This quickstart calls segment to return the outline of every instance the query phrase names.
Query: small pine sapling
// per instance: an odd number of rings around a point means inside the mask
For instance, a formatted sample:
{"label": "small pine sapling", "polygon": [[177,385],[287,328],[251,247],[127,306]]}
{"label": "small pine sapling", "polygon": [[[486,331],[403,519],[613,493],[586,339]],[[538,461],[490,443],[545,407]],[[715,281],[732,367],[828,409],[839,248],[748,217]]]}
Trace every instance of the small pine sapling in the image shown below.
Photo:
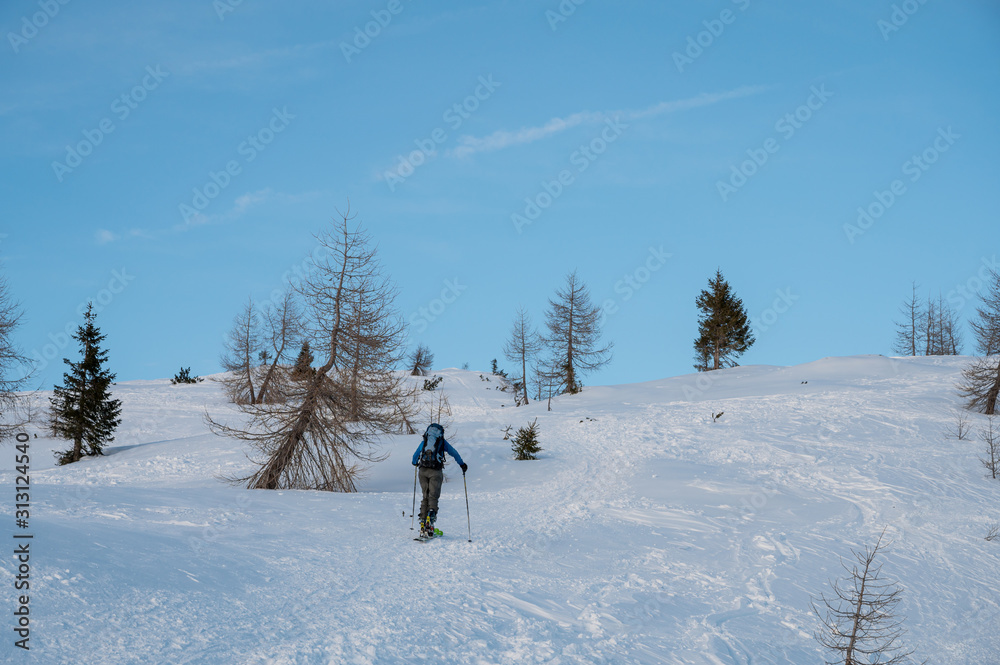
{"label": "small pine sapling", "polygon": [[423,390],[429,391],[433,391],[440,385],[444,378],[440,376],[434,376],[433,379],[425,379],[423,383]]}
{"label": "small pine sapling", "polygon": [[192,377],[190,374],[190,367],[185,368],[181,367],[178,373],[171,380],[171,385],[188,384],[194,384],[204,381],[201,377],[196,376]]}
{"label": "small pine sapling", "polygon": [[515,460],[533,460],[537,459],[537,455],[542,449],[538,437],[537,417],[528,426],[519,428],[512,443],[512,448]]}

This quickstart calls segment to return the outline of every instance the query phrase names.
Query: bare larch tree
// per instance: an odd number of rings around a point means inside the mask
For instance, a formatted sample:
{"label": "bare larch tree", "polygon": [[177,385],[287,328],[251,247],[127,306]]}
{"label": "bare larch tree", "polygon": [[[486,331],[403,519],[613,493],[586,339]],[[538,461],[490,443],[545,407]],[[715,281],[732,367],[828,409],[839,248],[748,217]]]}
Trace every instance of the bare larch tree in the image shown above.
{"label": "bare larch tree", "polygon": [[517,311],[510,335],[503,348],[503,353],[508,360],[518,364],[521,369],[520,382],[523,404],[528,404],[528,366],[542,349],[542,341],[534,327],[527,312],[523,307],[519,307]]}
{"label": "bare larch tree", "polygon": [[980,459],[981,462],[990,472],[993,479],[997,478],[1000,471],[1000,431],[995,422],[994,416],[989,416],[987,424],[981,428],[980,433],[984,446],[984,452]]}
{"label": "bare larch tree", "polygon": [[263,348],[260,332],[259,312],[252,300],[248,299],[243,311],[235,317],[232,328],[227,334],[223,353],[220,357],[220,364],[227,375],[220,380],[223,384],[230,399],[237,404],[256,404],[259,375],[256,359]]}
{"label": "bare larch tree", "polygon": [[925,307],[918,298],[916,282],[912,284],[911,297],[902,303],[900,309],[901,319],[895,322],[897,330],[893,350],[901,355],[914,356],[959,355],[962,346],[960,317],[940,293],[937,302],[928,297]]}
{"label": "bare larch tree", "polygon": [[433,365],[434,356],[429,347],[423,344],[419,344],[407,357],[407,366],[410,370],[411,376],[428,376]]}
{"label": "bare larch tree", "polygon": [[821,609],[814,600],[811,608],[823,624],[823,629],[815,635],[818,642],[831,653],[831,659],[825,662],[829,665],[896,665],[907,662],[912,652],[903,648],[899,641],[905,633],[901,618],[894,612],[901,599],[902,589],[896,583],[883,579],[881,572],[882,564],[875,560],[882,549],[883,531],[874,547],[866,547],[863,552],[851,550],[855,561],[849,564],[841,562],[849,576],[833,583],[834,596],[829,598],[822,594],[818,599]]}
{"label": "bare larch tree", "polygon": [[0,442],[14,436],[29,420],[27,401],[17,392],[24,388],[30,373],[29,361],[22,353],[13,338],[14,332],[20,324],[22,315],[21,307],[11,296],[6,278],[0,275]]}
{"label": "bare larch tree", "polygon": [[976,342],[976,350],[979,355],[970,365],[963,370],[963,379],[959,387],[960,393],[966,398],[968,408],[992,415],[996,413],[998,398],[1000,398],[1000,272],[991,271],[991,280],[985,292],[981,294],[981,304],[977,309],[977,317],[970,323]]}
{"label": "bare larch tree", "polygon": [[948,355],[958,355],[962,344],[959,331],[960,321],[957,314],[943,298],[940,294],[936,304],[932,299],[928,299],[927,308],[923,315],[921,337],[925,346],[925,355],[929,356]]}
{"label": "bare larch tree", "polygon": [[242,312],[234,319],[233,327],[227,335],[224,352],[219,362],[227,374],[220,379],[234,403],[258,404],[280,402],[286,398],[288,373],[281,370],[294,361],[292,354],[303,338],[303,318],[297,294],[288,288],[277,303],[263,309],[258,308],[249,298]]}
{"label": "bare larch tree", "polygon": [[924,314],[917,293],[917,284],[913,281],[911,298],[903,303],[900,309],[902,319],[896,322],[897,329],[895,342],[893,347],[895,352],[906,356],[917,356],[921,343],[922,322]]}
{"label": "bare larch tree", "polygon": [[284,401],[291,376],[287,369],[289,364],[293,364],[293,351],[300,345],[303,335],[303,318],[296,294],[293,290],[287,289],[277,305],[265,309],[261,317],[262,330],[260,335],[270,363],[263,370],[257,397],[257,403],[271,403]]}
{"label": "bare larch tree", "polygon": [[248,477],[233,479],[255,489],[293,488],[351,492],[357,489],[356,483],[367,464],[383,459],[377,448],[377,435],[402,431],[416,411],[416,390],[403,374],[393,370],[401,362],[405,330],[402,319],[394,307],[395,289],[383,273],[365,232],[351,226],[351,216],[346,213],[333,229],[316,237],[326,251],[314,264],[305,279],[296,287],[304,305],[306,331],[317,358],[324,362],[309,376],[297,381],[288,381],[288,399],[282,404],[243,404],[239,407],[248,417],[244,426],[233,427],[207,419],[213,431],[250,442],[258,469]]}
{"label": "bare larch tree", "polygon": [[980,297],[982,301],[976,312],[976,316],[970,323],[976,343],[976,353],[985,356],[1000,355],[1000,272],[991,271],[990,280]]}
{"label": "bare larch tree", "polygon": [[557,290],[555,299],[550,299],[546,317],[547,336],[543,340],[550,354],[545,371],[551,383],[558,386],[560,392],[574,394],[582,389],[581,376],[586,372],[596,370],[611,361],[612,343],[599,347],[601,334],[600,310],[591,303],[589,291],[574,271],[567,276],[565,289]]}

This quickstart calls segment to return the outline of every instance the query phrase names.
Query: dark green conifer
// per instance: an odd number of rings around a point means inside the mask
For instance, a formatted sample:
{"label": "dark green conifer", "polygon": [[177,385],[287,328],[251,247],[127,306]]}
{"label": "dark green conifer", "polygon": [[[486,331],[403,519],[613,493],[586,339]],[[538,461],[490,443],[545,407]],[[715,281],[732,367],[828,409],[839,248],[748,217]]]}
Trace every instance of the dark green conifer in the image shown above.
{"label": "dark green conifer", "polygon": [[313,371],[312,365],[314,361],[314,357],[310,349],[309,340],[304,340],[300,352],[292,369],[291,376],[295,380],[303,380],[312,377]]}
{"label": "dark green conifer", "polygon": [[171,380],[171,385],[188,384],[195,384],[203,381],[202,377],[196,376],[192,377],[190,373],[190,367],[185,368],[181,367],[180,371]]}
{"label": "dark green conifer", "polygon": [[542,449],[538,437],[538,431],[537,418],[526,427],[519,428],[512,443],[512,448],[515,460],[533,460],[537,459],[537,455]]}
{"label": "dark green conifer", "polygon": [[695,301],[700,313],[697,339],[695,341],[695,368],[699,371],[708,371],[737,366],[736,358],[743,354],[755,341],[746,311],[741,300],[735,295],[719,269],[714,278],[709,280],[709,288],[701,292]]}
{"label": "dark green conifer", "polygon": [[114,432],[120,423],[121,401],[112,398],[109,389],[116,377],[104,365],[108,358],[108,351],[99,347],[105,337],[94,323],[96,316],[90,303],[84,316],[85,322],[72,337],[80,343],[82,358],[78,363],[63,359],[71,370],[64,374],[64,385],[54,387],[54,396],[50,399],[51,407],[52,429],[55,435],[73,441],[73,446],[68,450],[56,453],[58,464],[66,464],[78,461],[85,455],[94,456],[103,454],[103,447],[114,439]]}

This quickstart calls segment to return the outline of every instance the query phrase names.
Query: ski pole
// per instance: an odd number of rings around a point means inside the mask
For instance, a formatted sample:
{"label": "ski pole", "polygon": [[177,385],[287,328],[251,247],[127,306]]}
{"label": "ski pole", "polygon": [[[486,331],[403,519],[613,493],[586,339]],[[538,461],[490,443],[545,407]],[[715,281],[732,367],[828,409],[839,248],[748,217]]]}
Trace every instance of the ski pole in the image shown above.
{"label": "ski pole", "polygon": [[466,476],[465,472],[463,472],[463,483],[465,487],[465,493],[467,509],[467,517],[469,532],[469,537],[468,542],[472,543],[471,538],[471,518],[469,512],[469,506],[467,485]]}
{"label": "ski pole", "polygon": [[414,531],[414,521],[415,505],[415,501],[418,469],[415,465],[414,470],[414,479],[413,500],[411,508],[411,525],[410,529]]}

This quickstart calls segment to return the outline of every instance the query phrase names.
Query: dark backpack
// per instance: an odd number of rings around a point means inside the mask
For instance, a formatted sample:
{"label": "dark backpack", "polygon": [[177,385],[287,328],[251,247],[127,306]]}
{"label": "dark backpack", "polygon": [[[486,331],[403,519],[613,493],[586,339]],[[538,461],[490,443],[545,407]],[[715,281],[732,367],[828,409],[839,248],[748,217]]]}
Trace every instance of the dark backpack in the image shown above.
{"label": "dark backpack", "polygon": [[428,427],[423,436],[423,446],[418,464],[423,468],[442,469],[444,465],[444,430],[441,425],[434,423]]}

